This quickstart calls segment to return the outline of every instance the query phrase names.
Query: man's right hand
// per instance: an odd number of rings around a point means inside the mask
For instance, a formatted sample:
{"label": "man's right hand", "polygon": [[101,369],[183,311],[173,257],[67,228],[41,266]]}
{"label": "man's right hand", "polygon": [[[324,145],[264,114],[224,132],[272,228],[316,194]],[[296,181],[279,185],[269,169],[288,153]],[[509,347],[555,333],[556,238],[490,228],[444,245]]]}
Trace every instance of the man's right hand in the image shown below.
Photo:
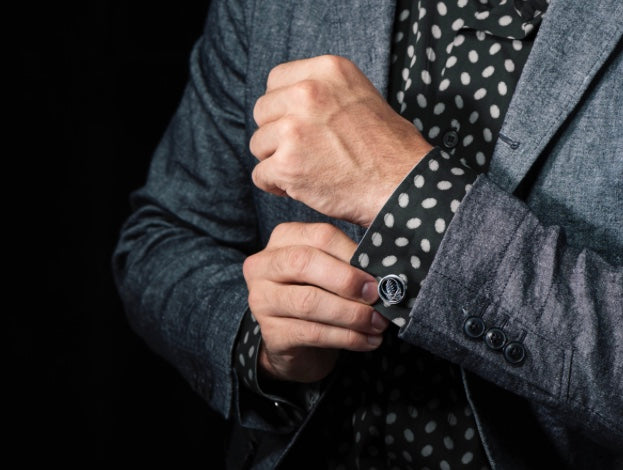
{"label": "man's right hand", "polygon": [[355,351],[371,351],[379,346],[388,321],[369,305],[378,299],[376,280],[370,275],[350,265],[349,261],[357,246],[345,233],[330,224],[284,223],[275,228],[265,249],[247,258],[243,270],[249,293],[249,306],[261,329],[262,341],[259,356],[259,372],[273,379],[300,382],[318,381],[327,376],[334,368],[340,348]]}

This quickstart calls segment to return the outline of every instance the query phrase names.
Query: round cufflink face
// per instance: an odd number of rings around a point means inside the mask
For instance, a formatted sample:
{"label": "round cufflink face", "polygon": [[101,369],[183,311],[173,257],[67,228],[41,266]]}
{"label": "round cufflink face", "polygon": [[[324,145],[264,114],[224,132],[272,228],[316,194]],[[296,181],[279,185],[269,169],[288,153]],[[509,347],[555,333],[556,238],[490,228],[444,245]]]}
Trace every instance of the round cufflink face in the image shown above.
{"label": "round cufflink face", "polygon": [[397,275],[390,274],[384,277],[378,282],[378,293],[383,303],[392,305],[400,303],[405,298],[406,292],[406,285],[403,279]]}

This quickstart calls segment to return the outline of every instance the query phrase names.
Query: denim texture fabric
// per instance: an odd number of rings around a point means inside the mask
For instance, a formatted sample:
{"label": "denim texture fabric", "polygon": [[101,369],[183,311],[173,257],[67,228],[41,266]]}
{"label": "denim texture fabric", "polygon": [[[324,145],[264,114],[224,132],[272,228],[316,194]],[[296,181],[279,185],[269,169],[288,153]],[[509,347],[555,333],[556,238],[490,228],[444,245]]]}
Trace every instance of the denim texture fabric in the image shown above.
{"label": "denim texture fabric", "polygon": [[[452,221],[400,338],[463,366],[466,389],[492,469],[538,469],[545,461],[562,468],[615,468],[623,462],[623,10],[620,0],[552,0],[511,102],[487,175],[479,178]],[[263,247],[276,224],[287,221],[330,221],[359,241],[363,228],[329,219],[292,200],[266,194],[253,187],[250,176],[255,161],[247,146],[255,127],[251,111],[257,98],[263,94],[269,69],[282,62],[329,53],[343,55],[354,61],[382,93],[386,93],[395,2],[387,0],[299,1],[212,0],[205,31],[192,53],[189,85],[153,159],[145,186],[131,195],[133,213],[124,226],[113,259],[114,274],[132,326],[153,349],[170,361],[214,410],[235,421],[230,458],[231,468],[274,468],[322,406],[322,396],[301,426],[285,429],[278,413],[251,413],[241,418],[240,396],[232,363],[232,350],[240,322],[247,307],[247,291],[240,267],[245,257]],[[481,316],[487,325],[501,327],[510,339],[522,342],[528,352],[522,365],[511,365],[481,342],[469,339],[461,331],[467,314]]]}

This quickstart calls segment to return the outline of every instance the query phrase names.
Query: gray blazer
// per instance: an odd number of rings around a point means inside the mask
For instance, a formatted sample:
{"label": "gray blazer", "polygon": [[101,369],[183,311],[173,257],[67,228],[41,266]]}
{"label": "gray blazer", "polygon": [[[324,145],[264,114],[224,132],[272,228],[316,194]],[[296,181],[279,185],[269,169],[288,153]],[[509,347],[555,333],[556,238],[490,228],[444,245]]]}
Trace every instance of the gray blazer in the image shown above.
{"label": "gray blazer", "polygon": [[[540,468],[545,461],[576,468],[623,468],[623,42],[623,3],[619,0],[552,0],[508,110],[487,176],[480,176],[450,225],[407,324],[399,332],[401,338],[462,366],[466,390],[491,467],[505,469]],[[395,7],[393,0],[294,1],[213,0],[204,34],[192,53],[189,83],[178,110],[154,156],[146,185],[132,196],[134,211],[123,229],[113,260],[115,277],[133,327],[152,347],[170,361],[212,408],[234,422],[232,463],[272,469],[301,433],[281,422],[278,414],[257,413],[244,402],[232,366],[232,350],[239,324],[247,306],[247,292],[240,268],[244,258],[264,246],[273,227],[283,221],[327,221],[325,217],[296,202],[262,193],[251,184],[250,173],[255,163],[247,145],[255,126],[251,115],[254,102],[263,92],[268,71],[281,62],[329,53],[351,58],[384,94],[387,90],[390,39]],[[528,354],[521,366],[511,366],[499,355],[461,333],[466,312],[482,315],[487,324],[503,326],[510,337],[523,342]],[[340,221],[331,221],[358,241],[364,229]]]}

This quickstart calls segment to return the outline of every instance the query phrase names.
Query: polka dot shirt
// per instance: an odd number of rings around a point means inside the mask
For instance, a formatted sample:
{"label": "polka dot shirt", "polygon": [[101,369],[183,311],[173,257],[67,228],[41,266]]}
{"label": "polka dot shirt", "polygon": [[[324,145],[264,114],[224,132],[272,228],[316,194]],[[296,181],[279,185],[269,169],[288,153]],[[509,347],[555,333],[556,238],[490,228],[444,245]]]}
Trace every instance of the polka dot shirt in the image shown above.
{"label": "polka dot shirt", "polygon": [[[390,274],[402,279],[406,294],[399,304],[379,303],[374,307],[395,324],[387,330],[381,348],[369,353],[344,353],[333,376],[333,383],[306,428],[316,443],[324,441],[322,459],[328,468],[383,469],[387,468],[472,469],[489,468],[463,388],[458,367],[399,340],[396,328],[406,326],[410,310],[453,215],[478,174],[486,171],[499,131],[516,84],[547,6],[547,0],[397,0],[394,32],[389,102],[400,114],[411,122],[435,148],[405,178],[377,216],[359,245],[351,263],[381,279]],[[316,405],[324,384],[294,386],[260,382],[256,376],[257,353],[261,340],[259,327],[249,312],[243,321],[235,347],[235,368],[245,387],[266,398],[267,407],[276,405],[275,420],[300,423],[304,414]]]}
{"label": "polka dot shirt", "polygon": [[545,0],[445,0],[439,1],[398,1],[392,60],[390,103],[404,117],[410,120],[429,142],[437,147],[419,163],[403,181],[373,222],[353,258],[353,264],[381,278],[391,274],[401,277],[406,284],[406,297],[400,305],[377,305],[377,310],[399,326],[405,326],[410,309],[433,260],[444,233],[463,198],[480,172],[485,172],[519,75],[531,49],[531,45],[547,5]]}

